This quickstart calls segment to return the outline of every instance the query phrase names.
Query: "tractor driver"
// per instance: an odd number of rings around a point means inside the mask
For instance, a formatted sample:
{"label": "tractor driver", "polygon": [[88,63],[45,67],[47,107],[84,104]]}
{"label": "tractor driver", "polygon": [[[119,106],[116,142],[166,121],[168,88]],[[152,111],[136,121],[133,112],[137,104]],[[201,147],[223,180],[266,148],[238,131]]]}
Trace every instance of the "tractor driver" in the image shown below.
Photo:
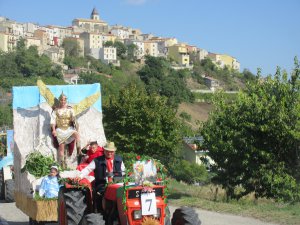
{"label": "tractor driver", "polygon": [[81,172],[81,177],[87,176],[90,172],[94,171],[95,175],[95,188],[96,190],[101,192],[103,191],[106,184],[111,182],[113,181],[113,177],[122,177],[125,173],[125,167],[123,161],[121,157],[117,155],[115,155],[116,148],[114,142],[108,142],[104,147],[104,155],[100,156],[96,158],[87,165]]}
{"label": "tractor driver", "polygon": [[[95,184],[94,188],[95,194],[95,201],[102,199],[102,195],[105,189],[106,184],[112,182],[114,177],[122,177],[125,173],[125,167],[123,161],[121,157],[117,155],[115,155],[116,148],[114,142],[108,142],[104,147],[104,155],[100,156],[96,158],[92,161],[80,172],[81,174],[80,176],[81,178],[88,175],[90,172],[94,171],[95,177]],[[101,206],[101,204],[98,204],[98,207],[102,207]],[[101,209],[97,208],[97,211]]]}

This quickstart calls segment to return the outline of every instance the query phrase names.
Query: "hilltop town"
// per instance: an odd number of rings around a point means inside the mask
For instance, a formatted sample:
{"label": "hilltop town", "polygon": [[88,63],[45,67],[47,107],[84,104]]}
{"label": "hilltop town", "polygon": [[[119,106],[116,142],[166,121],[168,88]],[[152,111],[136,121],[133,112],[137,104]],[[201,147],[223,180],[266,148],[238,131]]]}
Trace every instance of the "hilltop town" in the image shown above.
{"label": "hilltop town", "polygon": [[102,19],[96,8],[94,8],[91,13],[90,18],[75,18],[70,26],[66,27],[53,25],[42,26],[35,23],[28,22],[24,23],[17,22],[4,17],[0,17],[0,50],[7,52],[15,48],[19,39],[24,39],[26,47],[33,46],[37,46],[39,53],[47,55],[53,62],[64,66],[63,62],[65,55],[65,51],[62,45],[64,40],[69,40],[76,41],[80,49],[80,56],[89,55],[97,59],[101,59],[102,63],[109,64],[120,65],[117,56],[117,48],[105,45],[105,43],[118,41],[126,45],[135,45],[134,54],[136,60],[142,62],[147,54],[154,57],[163,57],[172,60],[174,69],[192,68],[194,63],[202,60],[206,58],[210,58],[212,62],[220,68],[227,68],[240,71],[240,64],[237,59],[229,55],[213,53],[201,48],[184,43],[179,42],[175,37],[158,37],[152,34],[143,34],[141,30],[119,25],[110,25]]}

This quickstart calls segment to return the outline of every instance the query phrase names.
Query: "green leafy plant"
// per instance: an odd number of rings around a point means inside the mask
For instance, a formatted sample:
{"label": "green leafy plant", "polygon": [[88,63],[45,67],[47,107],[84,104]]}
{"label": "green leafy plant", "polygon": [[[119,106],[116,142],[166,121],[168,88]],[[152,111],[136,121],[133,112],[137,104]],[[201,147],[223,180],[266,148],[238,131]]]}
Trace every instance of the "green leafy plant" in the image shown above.
{"label": "green leafy plant", "polygon": [[0,157],[3,156],[7,155],[6,154],[6,136],[0,136]]}
{"label": "green leafy plant", "polygon": [[52,165],[58,165],[57,162],[54,161],[53,157],[47,156],[42,155],[41,153],[37,151],[34,151],[32,152],[26,156],[26,162],[24,166],[21,170],[21,172],[23,172],[27,171],[31,174],[38,178],[45,176],[49,174],[49,171]]}

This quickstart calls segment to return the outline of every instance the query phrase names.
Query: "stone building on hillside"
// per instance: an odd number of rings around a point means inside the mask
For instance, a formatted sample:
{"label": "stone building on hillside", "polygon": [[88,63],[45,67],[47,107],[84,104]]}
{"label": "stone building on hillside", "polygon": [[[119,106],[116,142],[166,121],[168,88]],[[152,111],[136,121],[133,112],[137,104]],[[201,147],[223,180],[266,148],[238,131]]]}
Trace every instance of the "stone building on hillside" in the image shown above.
{"label": "stone building on hillside", "polygon": [[72,21],[72,25],[83,29],[84,31],[89,32],[95,32],[99,33],[103,32],[104,33],[108,33],[108,24],[104,21],[100,19],[100,16],[96,8],[94,8],[91,14],[90,19],[77,18]]}

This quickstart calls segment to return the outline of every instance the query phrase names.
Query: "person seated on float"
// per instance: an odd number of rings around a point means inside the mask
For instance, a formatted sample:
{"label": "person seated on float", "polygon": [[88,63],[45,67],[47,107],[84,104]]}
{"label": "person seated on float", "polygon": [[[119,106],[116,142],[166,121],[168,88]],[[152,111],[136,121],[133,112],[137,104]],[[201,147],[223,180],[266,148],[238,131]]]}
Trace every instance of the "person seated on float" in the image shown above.
{"label": "person seated on float", "polygon": [[[52,130],[52,135],[57,138],[58,144],[59,145],[58,152],[57,156],[58,162],[63,168],[66,167],[65,162],[65,157],[64,153],[65,149],[65,145],[69,144],[76,139],[77,154],[81,153],[80,152],[80,137],[78,132],[76,131],[75,126],[76,122],[75,118],[75,114],[73,108],[67,104],[67,97],[62,93],[59,97],[59,106],[53,110],[52,114],[51,115],[51,120],[50,122]],[[69,150],[69,155],[71,155],[73,150],[71,150],[70,152]]]}
{"label": "person seated on float", "polygon": [[82,159],[82,163],[86,163],[88,164],[94,160],[96,158],[100,156],[104,155],[104,148],[98,145],[97,141],[90,141],[81,151],[83,152],[86,148],[86,154]]}
{"label": "person seated on float", "polygon": [[[85,155],[81,155],[81,159],[79,159],[79,163],[80,162],[76,169],[80,171],[82,170],[91,162],[96,158],[100,156],[104,155],[104,148],[98,145],[97,141],[91,141],[93,142],[89,142],[81,151],[82,153],[85,152],[87,153]],[[94,176],[94,172],[93,171],[89,173],[89,176]]]}
{"label": "person seated on float", "polygon": [[58,197],[59,187],[58,178],[59,174],[57,173],[59,172],[57,166],[51,166],[49,175],[43,178],[39,190],[39,195],[40,197],[49,198],[56,198]]}

